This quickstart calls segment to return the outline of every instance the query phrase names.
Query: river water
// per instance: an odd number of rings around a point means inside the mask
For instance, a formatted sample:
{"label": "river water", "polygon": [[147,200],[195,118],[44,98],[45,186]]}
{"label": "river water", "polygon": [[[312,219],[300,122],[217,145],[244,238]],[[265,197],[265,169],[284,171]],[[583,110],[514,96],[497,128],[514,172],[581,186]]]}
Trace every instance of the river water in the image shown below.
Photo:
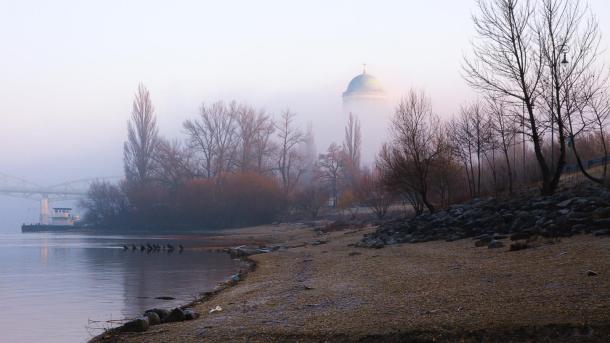
{"label": "river water", "polygon": [[[0,342],[83,342],[100,333],[103,328],[109,326],[108,321],[133,317],[152,307],[172,307],[192,301],[201,292],[210,290],[239,269],[239,261],[232,260],[227,254],[197,251],[188,247],[197,245],[197,240],[205,240],[200,236],[105,236],[86,234],[33,233],[0,233]],[[124,251],[122,244],[138,244],[147,242],[162,244],[183,244],[186,248],[183,253]],[[156,297],[172,297],[176,300],[161,300]]]}

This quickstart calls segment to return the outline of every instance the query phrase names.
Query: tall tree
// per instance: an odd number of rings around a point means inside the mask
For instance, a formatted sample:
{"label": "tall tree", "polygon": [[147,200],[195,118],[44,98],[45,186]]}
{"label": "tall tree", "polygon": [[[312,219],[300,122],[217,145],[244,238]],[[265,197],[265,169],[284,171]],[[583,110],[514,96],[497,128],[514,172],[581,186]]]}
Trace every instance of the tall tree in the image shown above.
{"label": "tall tree", "polygon": [[137,184],[142,184],[148,181],[152,173],[154,166],[154,160],[153,156],[158,143],[158,130],[149,91],[143,84],[139,84],[137,92],[133,101],[131,119],[128,123],[128,138],[124,145],[124,167],[127,181]]}
{"label": "tall tree", "polygon": [[458,116],[451,121],[449,133],[451,137],[452,146],[454,154],[461,160],[465,168],[471,196],[479,196],[481,190],[482,164],[481,159],[488,145],[490,138],[489,122],[486,117],[479,103],[463,106]]}
{"label": "tall tree", "polygon": [[[566,107],[569,87],[580,82],[597,57],[598,33],[597,25],[579,0],[478,0],[479,11],[473,17],[477,38],[473,44],[473,56],[464,63],[466,79],[474,88],[515,104],[524,104],[524,128],[531,141],[542,179],[542,194],[552,194],[556,190],[565,164],[568,118],[572,111]],[[542,148],[544,135],[550,128],[551,132],[556,132],[559,149],[556,160],[549,164]]]}
{"label": "tall tree", "polygon": [[237,119],[238,149],[238,155],[237,166],[242,172],[249,171],[263,171],[264,159],[266,157],[269,144],[269,139],[273,131],[273,124],[270,117],[266,115],[264,111],[258,111],[252,107],[244,104],[239,106]]}
{"label": "tall tree", "polygon": [[513,193],[513,167],[510,160],[511,142],[513,142],[517,133],[516,123],[507,114],[506,105],[504,102],[491,98],[488,101],[488,108],[491,118],[491,128],[498,142],[498,146],[502,152],[505,161],[507,178],[508,181],[509,193]]}
{"label": "tall tree", "polygon": [[332,206],[336,208],[339,190],[339,184],[342,180],[344,168],[345,157],[345,153],[341,147],[335,143],[331,143],[326,153],[320,154],[318,162],[319,179],[327,183],[331,194]]}
{"label": "tall tree", "polygon": [[302,167],[302,156],[298,149],[299,145],[303,142],[305,137],[301,130],[294,126],[294,118],[297,115],[289,110],[287,110],[282,113],[278,122],[276,122],[276,129],[278,140],[278,145],[277,168],[281,181],[282,188],[285,198],[291,193],[304,171]]}
{"label": "tall tree", "polygon": [[350,112],[347,124],[345,127],[345,133],[343,145],[343,150],[345,155],[344,168],[347,180],[355,191],[360,172],[361,154],[362,139],[360,122],[357,117]]}
{"label": "tall tree", "polygon": [[228,105],[220,101],[210,105],[202,104],[198,119],[185,121],[183,126],[187,134],[189,146],[196,151],[199,156],[200,162],[200,175],[209,178],[216,176],[233,169],[236,164],[237,154],[239,139],[237,121],[238,123],[239,109],[237,103],[231,101]]}
{"label": "tall tree", "polygon": [[436,209],[429,197],[431,171],[438,157],[446,146],[443,136],[443,131],[440,120],[433,112],[429,98],[422,92],[411,90],[407,96],[401,100],[395,112],[392,122],[393,139],[391,147],[384,149],[380,157],[380,165],[389,186],[394,189],[398,189],[412,198],[422,202],[431,213]]}

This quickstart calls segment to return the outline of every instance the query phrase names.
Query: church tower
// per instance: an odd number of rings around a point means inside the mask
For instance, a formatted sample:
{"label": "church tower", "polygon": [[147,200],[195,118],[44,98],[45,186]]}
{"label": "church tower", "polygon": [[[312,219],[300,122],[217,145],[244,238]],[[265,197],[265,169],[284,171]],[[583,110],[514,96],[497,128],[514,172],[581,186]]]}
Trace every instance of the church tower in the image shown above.
{"label": "church tower", "polygon": [[372,166],[379,151],[383,143],[388,141],[389,137],[388,133],[390,108],[389,108],[386,94],[377,78],[367,72],[365,63],[362,73],[353,78],[349,83],[343,95],[343,112],[346,123],[350,113],[357,117],[360,122],[362,138],[362,158],[363,166]]}

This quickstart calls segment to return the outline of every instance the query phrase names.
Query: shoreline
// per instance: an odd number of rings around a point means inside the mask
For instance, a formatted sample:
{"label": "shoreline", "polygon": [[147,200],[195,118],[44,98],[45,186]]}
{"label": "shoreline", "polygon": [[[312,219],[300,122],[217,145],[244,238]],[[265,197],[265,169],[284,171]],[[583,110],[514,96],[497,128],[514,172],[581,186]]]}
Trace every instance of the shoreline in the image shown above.
{"label": "shoreline", "polygon": [[[211,300],[216,296],[228,288],[236,286],[245,279],[247,275],[255,271],[257,267],[257,262],[249,257],[252,255],[233,256],[231,250],[240,246],[244,246],[243,242],[256,245],[264,242],[268,244],[274,243],[273,237],[259,240],[244,239],[250,230],[257,230],[261,228],[268,228],[274,226],[279,226],[290,230],[309,227],[300,223],[280,223],[282,224],[264,225],[251,227],[224,229],[205,231],[179,232],[169,233],[147,233],[153,236],[188,236],[195,235],[198,237],[204,237],[212,239],[213,245],[203,244],[189,247],[189,250],[197,250],[224,253],[228,254],[234,259],[238,259],[245,267],[241,268],[234,274],[228,276],[226,280],[219,283],[210,291],[202,291],[197,298],[187,303],[176,306],[183,310],[199,305]],[[88,342],[93,343],[106,342],[113,341],[123,335],[129,335],[134,333],[124,332],[120,331],[121,325],[107,330],[91,338]],[[83,232],[103,235],[105,232],[76,230],[69,233],[79,232]],[[142,235],[146,232],[134,233],[134,235]],[[132,320],[125,317],[124,321]],[[37,232],[27,232],[30,233],[39,233]],[[167,325],[172,323],[164,323]]]}
{"label": "shoreline", "polygon": [[[341,342],[362,341],[454,341],[477,342],[483,339],[492,342],[515,340],[570,342],[580,341],[601,342],[610,339],[610,280],[603,276],[610,274],[610,263],[607,249],[610,239],[583,235],[563,240],[557,244],[516,252],[474,247],[474,241],[469,239],[453,242],[434,242],[400,245],[378,249],[357,248],[353,246],[370,228],[351,227],[331,232],[325,232],[302,226],[277,235],[274,241],[285,247],[275,252],[248,256],[255,268],[237,282],[191,304],[201,314],[201,318],[191,321],[158,325],[141,334],[119,334],[112,338],[96,342],[153,342],[176,341],[184,342],[246,340],[256,342],[300,341],[304,342],[333,341]],[[595,269],[601,276],[588,278],[584,273],[586,269]],[[208,310],[217,305],[224,307],[222,312],[209,315]],[[269,233],[269,227],[260,227],[256,229]]]}
{"label": "shoreline", "polygon": [[[234,287],[250,273],[255,271],[257,266],[256,262],[246,256],[242,257],[239,257],[240,262],[245,264],[246,268],[241,269],[235,274],[230,275],[227,280],[219,283],[213,290],[201,292],[197,299],[193,300],[189,302],[176,307],[183,310],[195,307],[194,306],[202,304],[213,299],[217,295],[230,287]],[[134,333],[124,332],[120,331],[121,325],[107,330],[93,337],[86,342],[91,343],[97,343],[113,341],[122,335],[128,335]],[[235,276],[239,277],[237,281],[232,278]],[[172,324],[170,323],[165,323],[164,325]],[[126,321],[131,319],[123,319]]]}

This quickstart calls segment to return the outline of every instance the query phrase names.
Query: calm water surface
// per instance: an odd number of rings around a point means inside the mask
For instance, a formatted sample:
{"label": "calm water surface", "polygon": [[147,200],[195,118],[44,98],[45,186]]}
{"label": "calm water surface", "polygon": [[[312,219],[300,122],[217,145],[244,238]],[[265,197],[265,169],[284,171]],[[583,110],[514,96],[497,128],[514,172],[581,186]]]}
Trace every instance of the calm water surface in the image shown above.
{"label": "calm water surface", "polygon": [[[191,236],[170,237],[156,236],[105,236],[81,234],[35,233],[0,233],[0,342],[82,342],[101,332],[100,328],[109,326],[105,321],[137,316],[146,309],[157,306],[164,307],[176,306],[193,300],[199,293],[210,289],[239,269],[240,263],[230,258],[227,254],[195,251],[187,248],[206,238]],[[122,244],[145,243],[183,244],[187,249],[182,253],[123,251]],[[168,301],[154,299],[163,296],[169,296],[177,299]]]}

